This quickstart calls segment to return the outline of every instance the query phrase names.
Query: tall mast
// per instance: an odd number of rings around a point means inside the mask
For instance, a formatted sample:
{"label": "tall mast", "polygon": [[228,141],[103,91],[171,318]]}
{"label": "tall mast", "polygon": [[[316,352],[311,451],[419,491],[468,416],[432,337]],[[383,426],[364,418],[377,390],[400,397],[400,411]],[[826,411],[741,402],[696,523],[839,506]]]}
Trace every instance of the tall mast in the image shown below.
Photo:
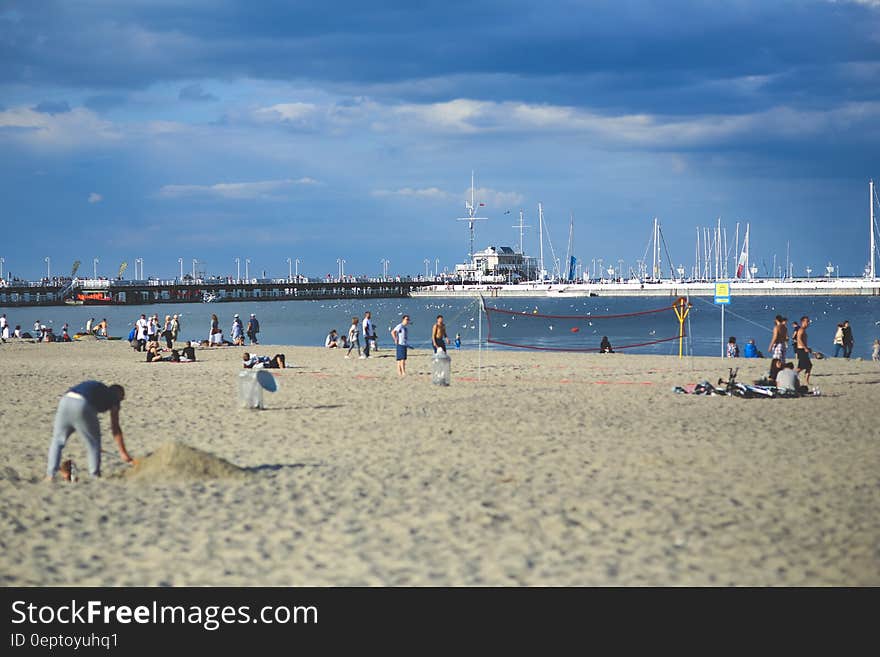
{"label": "tall mast", "polygon": [[696,230],[695,257],[694,280],[698,280],[701,278],[700,263],[700,230],[698,226]]}
{"label": "tall mast", "polygon": [[539,251],[539,268],[541,281],[543,282],[545,270],[544,266],[543,243],[543,212],[542,205],[539,201],[538,207],[539,213],[539,244],[540,242]]}
{"label": "tall mast", "polygon": [[570,265],[573,243],[573,211],[570,215],[570,224],[569,237],[565,265],[566,277],[565,275],[566,280],[571,280],[571,270]]}
{"label": "tall mast", "polygon": [[875,264],[875,241],[874,218],[874,185],[873,180],[869,180],[869,187],[870,225],[870,276],[873,281],[876,277]]}
{"label": "tall mast", "polygon": [[465,201],[465,206],[468,212],[468,216],[456,219],[459,221],[467,221],[469,225],[469,247],[468,258],[469,264],[473,262],[474,244],[474,222],[480,220],[487,220],[487,217],[476,217],[476,210],[474,173],[472,169],[471,197],[470,202]]}
{"label": "tall mast", "polygon": [[524,216],[522,208],[519,212],[519,223],[511,227],[519,228],[520,237],[519,248],[519,253],[524,255],[523,244],[523,234],[525,228],[529,228],[532,226],[524,225],[523,220]]}
{"label": "tall mast", "polygon": [[659,264],[658,261],[657,238],[657,219],[655,216],[653,220],[652,241],[652,271],[651,280],[656,280],[658,276],[658,268]]}

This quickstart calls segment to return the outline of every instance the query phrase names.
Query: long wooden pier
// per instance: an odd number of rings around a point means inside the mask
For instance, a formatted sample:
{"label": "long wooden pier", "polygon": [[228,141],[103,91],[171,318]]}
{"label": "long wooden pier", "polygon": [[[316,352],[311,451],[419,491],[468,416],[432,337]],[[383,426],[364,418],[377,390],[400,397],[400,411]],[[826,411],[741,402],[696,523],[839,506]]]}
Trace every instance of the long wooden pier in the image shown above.
{"label": "long wooden pier", "polygon": [[62,280],[35,282],[11,281],[0,288],[0,306],[50,306],[70,304],[95,305],[140,305],[156,303],[186,303],[203,302],[208,295],[214,302],[239,301],[303,300],[364,298],[401,298],[410,296],[412,291],[426,285],[434,285],[434,281],[405,280],[304,282],[281,279],[257,280],[246,282],[223,279],[208,279],[181,282],[177,280],[165,281],[157,280],[139,281],[98,279]]}

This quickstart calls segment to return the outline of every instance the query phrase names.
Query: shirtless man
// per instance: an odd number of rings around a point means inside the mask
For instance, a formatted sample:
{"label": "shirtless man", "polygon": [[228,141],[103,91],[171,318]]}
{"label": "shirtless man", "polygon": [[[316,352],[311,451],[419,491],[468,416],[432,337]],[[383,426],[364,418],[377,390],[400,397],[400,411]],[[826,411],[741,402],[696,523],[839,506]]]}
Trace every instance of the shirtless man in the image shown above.
{"label": "shirtless man", "polygon": [[807,335],[807,329],[810,323],[809,317],[805,316],[801,318],[800,327],[797,332],[796,341],[797,369],[797,373],[806,372],[804,381],[805,385],[809,386],[810,376],[812,365],[810,357],[811,350],[808,346]]}
{"label": "shirtless man", "polygon": [[786,351],[788,340],[787,319],[780,315],[775,316],[775,323],[771,340],[768,350],[771,358],[779,359],[784,363],[786,359]]}

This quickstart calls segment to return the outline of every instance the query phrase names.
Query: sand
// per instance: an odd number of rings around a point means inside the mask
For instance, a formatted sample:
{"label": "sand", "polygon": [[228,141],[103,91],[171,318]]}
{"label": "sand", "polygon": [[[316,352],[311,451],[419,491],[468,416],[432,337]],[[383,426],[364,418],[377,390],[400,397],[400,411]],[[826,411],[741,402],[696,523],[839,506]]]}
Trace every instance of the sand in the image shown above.
{"label": "sand", "polygon": [[[0,345],[3,393],[0,397],[0,581],[7,585],[810,585],[879,585],[880,577],[880,453],[877,411],[880,371],[877,362],[817,360],[812,381],[823,396],[785,401],[675,395],[672,386],[726,377],[728,364],[720,359],[484,351],[479,381],[476,352],[452,352],[453,382],[447,389],[430,384],[430,354],[420,349],[411,354],[408,379],[398,381],[392,352],[384,349],[369,360],[345,360],[339,352],[315,348],[260,346],[258,354],[286,353],[291,368],[276,372],[281,389],[265,396],[266,411],[243,411],[236,403],[241,348],[200,349],[197,364],[147,364],[123,342]],[[128,391],[120,416],[129,450],[141,462],[134,470],[119,460],[104,414],[105,477],[89,480],[83,442],[74,434],[63,454],[77,462],[82,476],[78,484],[42,482],[54,411],[64,390],[86,377],[123,384]],[[769,362],[738,359],[741,380],[759,378]]]}

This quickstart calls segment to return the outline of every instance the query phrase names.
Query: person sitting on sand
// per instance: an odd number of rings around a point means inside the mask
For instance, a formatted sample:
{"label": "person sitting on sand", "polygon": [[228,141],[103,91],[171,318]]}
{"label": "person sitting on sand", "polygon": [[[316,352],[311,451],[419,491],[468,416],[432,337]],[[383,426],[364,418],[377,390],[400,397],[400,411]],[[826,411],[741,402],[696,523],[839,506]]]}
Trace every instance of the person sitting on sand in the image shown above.
{"label": "person sitting on sand", "polygon": [[165,360],[161,355],[157,343],[150,342],[146,352],[146,363],[159,362]]}
{"label": "person sitting on sand", "polygon": [[739,348],[736,343],[736,339],[733,335],[729,339],[727,346],[726,354],[728,358],[735,358],[739,357]]}
{"label": "person sitting on sand", "polygon": [[328,334],[325,340],[325,348],[338,348],[338,337],[336,329],[332,329]]}
{"label": "person sitting on sand", "polygon": [[600,353],[614,353],[610,342],[607,336],[603,336],[600,345]]}
{"label": "person sitting on sand", "polygon": [[180,362],[191,362],[196,361],[195,349],[192,345],[192,341],[187,341],[180,358]]}
{"label": "person sitting on sand", "polygon": [[801,388],[797,375],[794,369],[794,362],[788,362],[781,368],[776,377],[776,388],[782,391],[793,392],[799,392]]}
{"label": "person sitting on sand", "polygon": [[273,357],[252,355],[244,351],[242,358],[244,368],[249,369],[256,367],[271,369],[284,369],[286,366],[286,360],[284,354],[277,354]]}
{"label": "person sitting on sand", "polygon": [[[88,455],[88,465],[90,477],[99,477],[101,461],[101,434],[98,414],[110,410],[111,431],[123,461],[134,465],[134,460],[127,451],[119,421],[120,405],[125,396],[124,388],[117,384],[109,386],[95,380],[88,380],[71,387],[60,400],[55,417],[53,435],[49,447],[46,479],[52,482],[61,465],[62,450],[73,431],[79,432],[86,444]],[[69,469],[66,478],[70,477]]]}

